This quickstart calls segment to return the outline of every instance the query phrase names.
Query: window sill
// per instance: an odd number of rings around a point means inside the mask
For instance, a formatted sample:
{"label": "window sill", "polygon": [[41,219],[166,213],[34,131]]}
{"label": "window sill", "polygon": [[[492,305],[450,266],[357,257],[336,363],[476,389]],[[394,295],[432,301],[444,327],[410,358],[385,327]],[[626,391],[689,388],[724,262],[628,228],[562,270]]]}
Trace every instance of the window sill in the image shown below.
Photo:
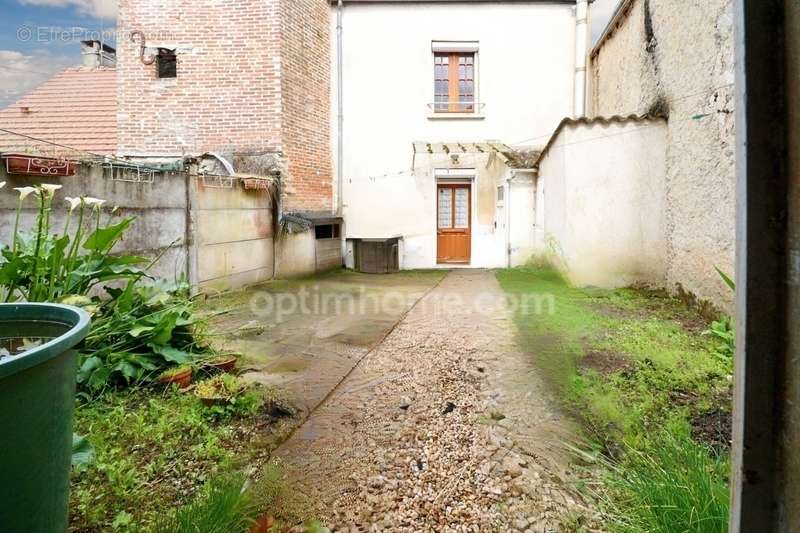
{"label": "window sill", "polygon": [[429,113],[427,116],[428,120],[485,120],[485,115],[481,113]]}

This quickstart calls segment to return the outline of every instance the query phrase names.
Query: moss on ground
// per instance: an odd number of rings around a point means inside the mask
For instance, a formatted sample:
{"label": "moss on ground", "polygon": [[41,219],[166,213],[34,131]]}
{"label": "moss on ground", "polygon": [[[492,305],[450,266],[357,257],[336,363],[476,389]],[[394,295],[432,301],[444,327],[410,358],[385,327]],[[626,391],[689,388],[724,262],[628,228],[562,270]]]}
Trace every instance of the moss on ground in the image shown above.
{"label": "moss on ground", "polygon": [[[556,271],[545,268],[521,268],[497,271],[498,282],[509,295],[517,298],[533,294],[554,299],[554,313],[533,313],[518,309],[515,319],[520,341],[573,412],[581,419],[590,442],[608,468],[604,477],[607,490],[599,495],[609,516],[611,530],[634,531],[717,531],[727,510],[727,440],[724,427],[730,423],[730,397],[732,362],[715,355],[716,340],[702,333],[709,325],[700,315],[686,307],[682,302],[663,293],[632,289],[610,290],[572,288]],[[707,460],[706,471],[692,481],[709,482],[692,493],[678,471],[670,472],[666,461],[649,461],[655,449],[667,449],[679,445],[673,456],[696,457],[696,450]],[[629,468],[629,474],[657,463],[676,484],[667,491],[668,482],[660,482],[660,491],[644,486],[619,488],[626,475],[621,469]],[[675,528],[664,526],[667,521],[654,509],[687,506],[686,514],[669,515]],[[686,491],[715,503],[709,506],[698,500],[696,509]],[[722,431],[702,426],[709,423],[722,425]],[[645,471],[640,479],[656,478]],[[631,494],[646,495],[639,502]]]}

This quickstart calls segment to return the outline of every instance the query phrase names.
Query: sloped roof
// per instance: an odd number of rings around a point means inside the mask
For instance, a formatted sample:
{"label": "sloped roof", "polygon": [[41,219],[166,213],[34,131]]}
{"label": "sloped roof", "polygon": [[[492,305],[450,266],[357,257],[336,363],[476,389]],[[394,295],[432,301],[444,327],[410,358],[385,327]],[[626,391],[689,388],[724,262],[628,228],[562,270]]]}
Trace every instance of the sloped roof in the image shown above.
{"label": "sloped roof", "polygon": [[631,114],[629,115],[616,115],[608,117],[603,116],[571,118],[567,117],[561,121],[550,138],[547,144],[538,156],[535,162],[534,167],[538,169],[539,165],[556,141],[559,135],[564,128],[569,126],[588,125],[597,125],[606,126],[612,124],[618,124],[657,121],[667,119],[664,115],[658,114]]}
{"label": "sloped roof", "polygon": [[[108,68],[97,68],[73,67],[63,71],[10,106],[0,110],[0,128],[53,143],[101,155],[112,154],[117,150],[117,109],[116,70]],[[0,149],[7,152],[41,148],[47,153],[54,150],[44,150],[48,146],[23,137],[0,132]]]}

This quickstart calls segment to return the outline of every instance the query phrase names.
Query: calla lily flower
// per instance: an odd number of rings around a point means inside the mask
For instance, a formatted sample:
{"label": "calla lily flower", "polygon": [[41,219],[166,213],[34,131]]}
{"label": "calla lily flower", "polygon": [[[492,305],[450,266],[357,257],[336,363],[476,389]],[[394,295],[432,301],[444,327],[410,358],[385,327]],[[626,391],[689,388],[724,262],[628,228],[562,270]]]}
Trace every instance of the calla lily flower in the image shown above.
{"label": "calla lily flower", "polygon": [[70,197],[66,197],[65,200],[68,203],[70,212],[74,211],[77,208],[83,203],[83,198],[79,197],[75,198]]}
{"label": "calla lily flower", "polygon": [[20,195],[20,201],[24,200],[28,196],[31,194],[38,194],[38,189],[34,187],[21,187],[17,188],[14,188],[14,190],[18,191]]}
{"label": "calla lily flower", "polygon": [[87,204],[85,205],[100,207],[107,201],[104,200],[91,197],[86,197],[83,201]]}
{"label": "calla lily flower", "polygon": [[62,187],[62,185],[50,184],[41,184],[40,186],[42,190],[44,190],[49,196],[53,196],[56,190],[63,188]]}

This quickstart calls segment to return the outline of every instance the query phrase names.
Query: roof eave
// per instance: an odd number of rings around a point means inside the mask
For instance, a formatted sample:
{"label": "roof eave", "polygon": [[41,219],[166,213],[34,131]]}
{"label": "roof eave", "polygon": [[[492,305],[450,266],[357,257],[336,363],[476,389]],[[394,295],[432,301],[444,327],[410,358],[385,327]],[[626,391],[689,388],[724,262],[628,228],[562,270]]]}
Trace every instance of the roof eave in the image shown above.
{"label": "roof eave", "polygon": [[612,35],[616,29],[628,15],[635,0],[622,0],[617,7],[597,42],[590,52],[590,58],[596,57],[602,47],[605,43]]}

